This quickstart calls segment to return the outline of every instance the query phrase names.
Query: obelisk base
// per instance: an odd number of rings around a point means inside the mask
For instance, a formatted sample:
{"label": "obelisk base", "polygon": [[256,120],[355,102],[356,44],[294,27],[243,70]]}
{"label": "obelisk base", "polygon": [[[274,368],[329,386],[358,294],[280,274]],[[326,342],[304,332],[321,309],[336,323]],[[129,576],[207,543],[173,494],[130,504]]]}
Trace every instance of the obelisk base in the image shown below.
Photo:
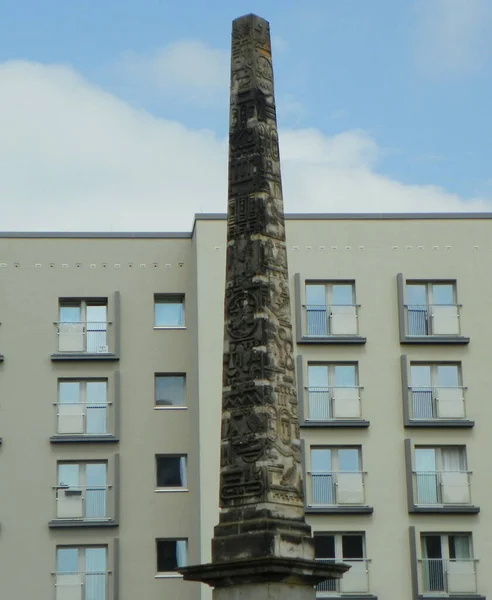
{"label": "obelisk base", "polygon": [[351,567],[341,563],[321,563],[317,561],[293,558],[267,557],[240,561],[233,561],[225,563],[212,563],[186,567],[178,569],[183,576],[185,580],[206,583],[214,588],[213,596],[214,600],[314,600],[316,595],[314,586],[322,581],[330,579],[338,579]]}

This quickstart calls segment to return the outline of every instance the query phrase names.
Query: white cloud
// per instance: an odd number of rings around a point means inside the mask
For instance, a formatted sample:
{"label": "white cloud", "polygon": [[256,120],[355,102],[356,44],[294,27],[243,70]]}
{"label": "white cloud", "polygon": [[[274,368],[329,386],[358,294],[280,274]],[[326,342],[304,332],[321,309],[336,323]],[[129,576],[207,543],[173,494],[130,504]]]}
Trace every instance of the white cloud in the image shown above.
{"label": "white cloud", "polygon": [[[69,68],[16,61],[0,64],[0,190],[1,230],[190,230],[194,212],[223,212],[226,206],[227,180],[226,142],[207,130],[194,130],[177,123],[136,110],[124,102],[90,84]],[[316,130],[281,130],[280,135],[286,209],[291,212],[368,211],[416,211],[491,210],[492,202],[478,199],[467,201],[436,187],[403,185],[375,172],[381,150],[367,133],[352,130],[329,138]]]}
{"label": "white cloud", "polygon": [[189,39],[175,41],[149,55],[138,54],[133,52],[126,52],[118,63],[118,71],[124,76],[137,82],[141,82],[167,92],[177,92],[183,100],[197,102],[209,102],[215,99],[218,93],[225,95],[227,91],[229,76],[229,61],[227,52],[213,48],[198,40]]}
{"label": "white cloud", "polygon": [[490,37],[492,33],[492,6],[490,0],[418,0],[415,6],[417,20],[417,24],[414,41],[418,65],[425,72],[432,75],[437,74],[465,74],[474,71],[487,61],[490,54]]}

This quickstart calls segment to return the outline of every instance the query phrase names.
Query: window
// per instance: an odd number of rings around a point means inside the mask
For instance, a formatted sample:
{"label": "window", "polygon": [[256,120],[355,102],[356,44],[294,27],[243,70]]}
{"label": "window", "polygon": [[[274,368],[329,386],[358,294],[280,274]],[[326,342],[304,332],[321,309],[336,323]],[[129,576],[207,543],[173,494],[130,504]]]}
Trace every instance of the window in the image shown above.
{"label": "window", "polygon": [[73,462],[59,462],[57,468],[56,505],[56,519],[91,521],[109,520],[108,513],[108,503],[107,462],[99,462],[77,463]]}
{"label": "window", "polygon": [[460,335],[458,306],[456,300],[456,287],[454,282],[406,282],[407,335],[412,336],[445,335]]}
{"label": "window", "polygon": [[154,323],[155,327],[168,327],[173,328],[180,327],[184,327],[184,296],[180,295],[156,295],[154,299]]}
{"label": "window", "polygon": [[157,539],[156,542],[157,564],[157,573],[169,573],[174,572],[176,568],[186,566],[187,564],[187,539]]}
{"label": "window", "polygon": [[357,364],[320,364],[310,363],[308,367],[308,420],[355,419],[361,418],[360,401],[360,390],[358,382]]}
{"label": "window", "polygon": [[156,483],[158,488],[187,488],[186,460],[186,456],[174,455],[156,455]]}
{"label": "window", "polygon": [[363,533],[325,533],[319,534],[315,532],[314,539],[316,560],[322,562],[343,562],[351,566],[350,570],[344,574],[342,580],[330,580],[319,583],[316,589],[318,597],[327,592],[350,593],[365,593],[369,592],[368,577],[368,563],[365,552],[365,537]]}
{"label": "window", "polygon": [[80,380],[58,379],[57,423],[57,433],[69,435],[103,435],[108,433],[108,417],[107,380]]}
{"label": "window", "polygon": [[341,505],[362,504],[364,500],[363,475],[361,467],[361,450],[357,447],[341,447],[337,448],[323,447],[311,448],[311,501],[313,505]]}
{"label": "window", "polygon": [[107,310],[107,300],[60,300],[59,309],[58,337],[59,343],[59,352],[65,352],[108,353],[107,329],[108,325]]}
{"label": "window", "polygon": [[426,533],[421,535],[421,545],[422,557],[420,561],[421,567],[421,584],[423,593],[434,592],[453,594],[459,593],[463,594],[476,593],[477,589],[476,572],[476,562],[473,557],[471,533],[450,533],[446,534]]}
{"label": "window", "polygon": [[466,452],[464,447],[415,447],[415,456],[416,505],[439,505],[470,504],[470,497],[469,474],[466,463]]}
{"label": "window", "polygon": [[155,403],[157,407],[184,407],[186,403],[185,388],[185,374],[155,374]]}
{"label": "window", "polygon": [[456,419],[465,417],[464,390],[462,385],[461,368],[460,364],[430,364],[412,363],[410,367],[411,399],[411,414],[413,419]]}
{"label": "window", "polygon": [[355,286],[353,282],[335,282],[331,283],[306,283],[306,324],[307,336],[318,336],[357,335],[358,331],[357,316],[357,308],[355,302]]}
{"label": "window", "polygon": [[59,595],[59,591],[64,590],[63,598],[81,598],[81,590],[85,590],[85,600],[107,600],[108,588],[107,548],[103,546],[85,547],[58,547],[56,554],[56,581],[57,599]]}

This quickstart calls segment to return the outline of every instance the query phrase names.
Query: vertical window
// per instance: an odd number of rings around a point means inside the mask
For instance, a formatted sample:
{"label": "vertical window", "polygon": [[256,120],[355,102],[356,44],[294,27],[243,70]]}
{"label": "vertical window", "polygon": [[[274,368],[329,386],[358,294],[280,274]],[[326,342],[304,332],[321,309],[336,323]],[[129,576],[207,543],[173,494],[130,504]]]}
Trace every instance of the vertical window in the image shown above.
{"label": "vertical window", "polygon": [[85,591],[85,600],[107,600],[108,582],[107,547],[86,547],[58,547],[56,554],[56,583],[57,597],[60,590],[65,592],[64,598],[81,598],[81,590]]}
{"label": "vertical window", "polygon": [[360,406],[360,390],[358,384],[357,364],[308,364],[308,420],[320,420],[361,418]]}
{"label": "vertical window", "polygon": [[155,404],[159,407],[183,407],[186,405],[185,382],[185,374],[155,374]]}
{"label": "vertical window", "polygon": [[335,282],[331,283],[306,283],[306,327],[308,336],[354,335],[358,334],[357,315],[355,300],[355,286],[353,282],[342,283]]}
{"label": "vertical window", "polygon": [[327,447],[311,448],[311,469],[310,473],[311,483],[311,504],[316,505],[339,505],[360,504],[364,503],[363,477],[360,448],[348,447],[331,448]]}
{"label": "vertical window", "polygon": [[180,295],[155,295],[154,300],[154,327],[184,327],[184,296]]}
{"label": "vertical window", "polygon": [[448,594],[454,594],[458,593],[465,594],[475,593],[477,588],[476,581],[475,561],[473,557],[471,535],[467,533],[450,533],[446,534],[428,533],[421,535],[421,542],[422,560],[421,558],[423,592],[444,592]]}
{"label": "vertical window", "polygon": [[459,364],[428,364],[412,363],[410,367],[411,399],[411,411],[413,419],[465,418],[464,396],[464,389],[462,385],[461,369]]}
{"label": "vertical window", "polygon": [[368,579],[368,565],[365,552],[365,537],[363,533],[316,533],[314,536],[316,561],[325,562],[344,562],[351,566],[350,570],[344,574],[343,580],[331,580],[320,583],[317,587],[317,593],[322,596],[324,592],[359,593],[365,593],[369,592]]}
{"label": "vertical window", "polygon": [[57,519],[80,520],[86,521],[95,520],[108,520],[108,506],[107,497],[108,493],[107,462],[73,463],[58,463],[56,498]]}
{"label": "vertical window", "polygon": [[66,434],[104,435],[108,433],[108,415],[107,380],[78,380],[58,379],[57,427],[57,434]]}
{"label": "vertical window", "polygon": [[60,300],[59,307],[59,321],[58,325],[59,347],[60,352],[108,353],[108,347],[107,328],[108,324],[107,309],[107,300]]}
{"label": "vertical window", "polygon": [[456,287],[454,282],[406,282],[407,334],[411,336],[446,335],[459,335],[459,316],[456,298]]}
{"label": "vertical window", "polygon": [[416,504],[423,505],[470,504],[469,474],[467,470],[465,447],[415,447]]}
{"label": "vertical window", "polygon": [[157,573],[167,573],[174,572],[176,568],[188,565],[187,564],[187,539],[157,539],[156,542],[157,566]]}
{"label": "vertical window", "polygon": [[156,483],[158,488],[187,488],[186,460],[186,456],[172,455],[156,455]]}

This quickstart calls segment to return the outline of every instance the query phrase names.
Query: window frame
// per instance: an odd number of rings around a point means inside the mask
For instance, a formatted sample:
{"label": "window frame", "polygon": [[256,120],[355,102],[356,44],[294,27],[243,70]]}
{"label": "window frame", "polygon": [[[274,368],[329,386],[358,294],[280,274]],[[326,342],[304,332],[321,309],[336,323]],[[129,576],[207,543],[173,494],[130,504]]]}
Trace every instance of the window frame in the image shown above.
{"label": "window frame", "polygon": [[[154,312],[153,321],[153,329],[158,330],[181,330],[186,329],[186,316],[185,293],[155,293],[153,299]],[[168,325],[157,324],[157,319],[156,308],[158,304],[172,304],[181,305],[181,324],[177,325],[172,324]],[[170,302],[174,299],[177,302]]]}
{"label": "window frame", "polygon": [[[176,568],[184,567],[188,565],[189,546],[189,542],[188,538],[180,537],[160,537],[155,539],[155,543],[156,571],[155,578],[180,578],[183,576],[175,570],[159,570],[159,543],[164,542],[185,542],[185,557],[184,564],[181,565],[177,564]],[[177,546],[176,548],[176,555],[177,553]]]}
{"label": "window frame", "polygon": [[[57,400],[55,404],[56,410],[56,436],[63,436],[67,435],[90,439],[93,437],[103,436],[108,437],[113,435],[111,432],[111,416],[110,411],[112,410],[113,402],[110,397],[111,392],[110,387],[110,377],[57,377]],[[105,393],[105,402],[91,404],[105,405],[105,417],[106,431],[102,433],[91,433],[87,431],[87,403],[88,405],[87,386],[88,383],[104,383],[106,388]],[[84,427],[84,432],[80,433],[71,433],[67,434],[58,432],[59,424],[59,406],[71,405],[80,406],[83,411]],[[60,395],[61,385],[65,383],[75,383],[79,384],[78,403],[61,402],[61,393]]]}
{"label": "window frame", "polygon": [[[187,378],[186,373],[172,372],[155,372],[154,375],[154,410],[188,410],[187,385]],[[157,381],[159,377],[162,378],[182,378],[183,384],[183,405],[178,405],[170,404],[172,405],[160,404],[157,403]]]}
{"label": "window frame", "polygon": [[[187,454],[155,454],[155,481],[156,485],[154,491],[158,493],[173,492],[185,492],[189,491],[188,482],[188,458]],[[159,482],[158,478],[159,472],[159,458],[173,458],[184,459],[184,484],[180,486],[158,486]]]}

